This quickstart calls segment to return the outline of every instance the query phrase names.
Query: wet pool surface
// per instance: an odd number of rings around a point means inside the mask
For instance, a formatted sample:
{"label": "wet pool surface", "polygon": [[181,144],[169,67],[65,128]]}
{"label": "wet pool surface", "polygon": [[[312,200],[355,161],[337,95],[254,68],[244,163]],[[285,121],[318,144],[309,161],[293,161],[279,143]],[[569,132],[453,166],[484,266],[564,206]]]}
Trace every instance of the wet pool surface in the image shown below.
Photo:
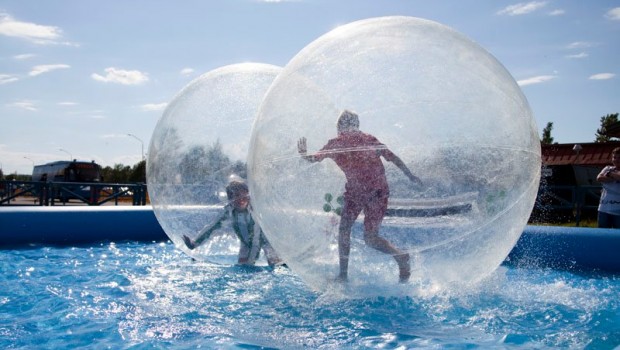
{"label": "wet pool surface", "polygon": [[199,348],[249,349],[256,348],[316,348],[320,349],[363,348],[559,348],[612,349],[620,344],[620,277],[612,275],[577,273],[547,269],[500,267],[495,273],[474,289],[437,292],[419,287],[414,295],[353,299],[341,298],[346,289],[325,295],[313,292],[288,268],[279,268],[226,266],[194,261],[170,243],[129,243],[75,247],[52,247],[34,246],[24,249],[0,250],[0,348],[12,349],[53,348],[126,349],[176,349]]}

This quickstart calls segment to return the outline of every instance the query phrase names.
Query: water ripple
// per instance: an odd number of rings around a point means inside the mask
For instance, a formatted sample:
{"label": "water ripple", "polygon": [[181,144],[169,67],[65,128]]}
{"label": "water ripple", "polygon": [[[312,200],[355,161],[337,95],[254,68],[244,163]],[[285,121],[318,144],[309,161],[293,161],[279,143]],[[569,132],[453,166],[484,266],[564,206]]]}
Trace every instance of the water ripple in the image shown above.
{"label": "water ripple", "polygon": [[492,276],[473,289],[412,294],[408,296],[358,299],[342,299],[329,294],[319,295],[307,288],[293,272],[285,268],[225,266],[193,261],[170,244],[109,243],[95,246],[66,248],[33,246],[27,249],[0,251],[0,347],[8,349],[46,348],[180,349],[201,347],[234,349],[273,348],[361,349],[388,348],[556,348],[613,348],[620,344],[620,281],[617,276],[580,274],[561,271],[502,267]]}

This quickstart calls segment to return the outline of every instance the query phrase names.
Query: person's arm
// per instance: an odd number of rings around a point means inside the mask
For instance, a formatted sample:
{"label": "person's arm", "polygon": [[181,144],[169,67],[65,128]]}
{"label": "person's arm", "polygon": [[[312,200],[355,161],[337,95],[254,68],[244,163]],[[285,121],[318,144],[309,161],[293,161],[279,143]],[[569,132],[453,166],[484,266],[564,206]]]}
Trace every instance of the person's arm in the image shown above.
{"label": "person's arm", "polygon": [[396,165],[410,180],[410,181],[419,186],[423,185],[422,181],[417,177],[416,177],[399,157],[392,153],[390,159],[390,161]]}
{"label": "person's arm", "polygon": [[312,162],[316,162],[322,160],[314,155],[308,155],[307,152],[307,141],[305,137],[301,137],[298,141],[297,146],[298,144],[298,152],[302,157],[304,159],[307,161]]}
{"label": "person's arm", "polygon": [[620,180],[620,174],[615,167],[610,167],[608,166],[603,169],[597,176],[596,180],[599,182],[604,183],[616,181]]}
{"label": "person's arm", "polygon": [[202,244],[206,240],[208,240],[214,231],[221,228],[222,222],[227,218],[229,210],[227,205],[218,217],[215,222],[206,225],[201,229],[197,235],[196,239],[192,241],[188,236],[184,235],[183,238],[184,242],[189,249],[193,249],[198,246]]}

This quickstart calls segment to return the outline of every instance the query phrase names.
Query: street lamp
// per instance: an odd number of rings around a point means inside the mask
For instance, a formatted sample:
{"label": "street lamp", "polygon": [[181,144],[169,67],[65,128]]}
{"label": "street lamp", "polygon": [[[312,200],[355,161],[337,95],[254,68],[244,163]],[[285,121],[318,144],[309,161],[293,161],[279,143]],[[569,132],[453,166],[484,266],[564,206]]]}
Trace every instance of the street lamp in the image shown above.
{"label": "street lamp", "polygon": [[70,159],[69,159],[70,161],[73,160],[72,154],[69,152],[61,148],[60,148],[57,150],[67,153],[69,155]]}
{"label": "street lamp", "polygon": [[141,160],[143,161],[145,159],[144,154],[144,144],[142,140],[135,135],[130,133],[129,133],[126,135],[134,138],[140,142],[141,146]]}
{"label": "street lamp", "polygon": [[31,158],[24,156],[23,158],[30,160],[32,163],[34,169],[34,162]]}

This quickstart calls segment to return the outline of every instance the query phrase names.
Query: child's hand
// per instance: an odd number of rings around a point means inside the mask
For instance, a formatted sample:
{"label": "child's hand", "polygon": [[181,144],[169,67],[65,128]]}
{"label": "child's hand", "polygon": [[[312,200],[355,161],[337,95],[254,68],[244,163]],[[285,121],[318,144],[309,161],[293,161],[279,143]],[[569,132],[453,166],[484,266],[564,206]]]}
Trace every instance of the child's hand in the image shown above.
{"label": "child's hand", "polygon": [[411,182],[417,187],[421,187],[420,188],[424,186],[422,181],[421,180],[421,179],[416,176],[412,175],[410,178]]}
{"label": "child's hand", "polygon": [[301,137],[298,141],[297,145],[298,147],[298,153],[305,156],[307,153],[307,141],[305,137]]}

